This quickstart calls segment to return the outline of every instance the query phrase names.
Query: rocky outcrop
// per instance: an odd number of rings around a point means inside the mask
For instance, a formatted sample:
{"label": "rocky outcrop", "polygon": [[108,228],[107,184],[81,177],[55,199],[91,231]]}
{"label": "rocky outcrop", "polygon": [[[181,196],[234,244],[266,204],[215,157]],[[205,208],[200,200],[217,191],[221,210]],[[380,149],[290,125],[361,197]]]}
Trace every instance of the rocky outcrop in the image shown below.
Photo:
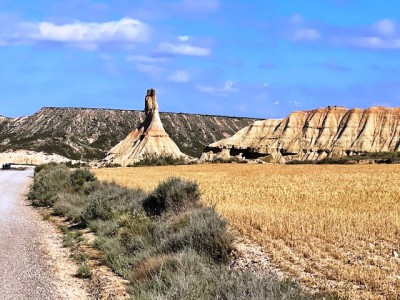
{"label": "rocky outcrop", "polygon": [[329,107],[306,111],[297,111],[280,120],[271,120],[257,121],[251,125],[244,128],[231,137],[211,144],[206,147],[202,156],[203,160],[211,160],[217,158],[227,158],[238,155],[248,158],[255,158],[266,157],[266,161],[283,162],[293,160],[317,160],[327,157],[339,157],[369,152],[377,152],[400,151],[400,108],[373,107],[366,109],[348,109],[341,107]]}
{"label": "rocky outcrop", "polygon": [[[12,119],[6,118],[0,120],[0,152],[21,149],[39,152],[54,153],[74,160],[87,159],[93,159],[100,160],[105,158],[105,153],[125,137],[145,119],[145,112],[136,110],[94,109],[90,108],[59,108],[47,107],[30,116]],[[183,153],[196,157],[200,156],[205,146],[216,141],[230,136],[242,128],[254,122],[255,119],[247,118],[178,113],[166,113],[160,112],[160,118],[168,135],[174,140]]]}
{"label": "rocky outcrop", "polygon": [[147,156],[152,157],[169,156],[175,158],[181,158],[185,156],[179,149],[178,147],[165,131],[159,116],[159,110],[155,90],[153,89],[149,89],[145,98],[145,119],[138,128],[133,131],[122,141],[110,150],[105,160],[107,163],[114,164],[118,164],[123,166],[127,166],[139,161]]}

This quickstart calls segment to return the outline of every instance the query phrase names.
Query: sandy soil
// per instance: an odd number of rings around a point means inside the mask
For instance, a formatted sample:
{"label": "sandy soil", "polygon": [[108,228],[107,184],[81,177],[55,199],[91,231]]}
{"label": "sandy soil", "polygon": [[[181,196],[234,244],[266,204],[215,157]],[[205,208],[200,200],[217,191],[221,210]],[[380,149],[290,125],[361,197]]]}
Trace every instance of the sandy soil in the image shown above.
{"label": "sandy soil", "polygon": [[33,168],[25,171],[0,171],[0,299],[6,300],[17,299],[89,299],[85,289],[85,282],[73,277],[76,271],[76,267],[70,259],[68,249],[62,248],[61,236],[51,224],[44,222],[36,211],[31,208],[26,198],[33,175]]}

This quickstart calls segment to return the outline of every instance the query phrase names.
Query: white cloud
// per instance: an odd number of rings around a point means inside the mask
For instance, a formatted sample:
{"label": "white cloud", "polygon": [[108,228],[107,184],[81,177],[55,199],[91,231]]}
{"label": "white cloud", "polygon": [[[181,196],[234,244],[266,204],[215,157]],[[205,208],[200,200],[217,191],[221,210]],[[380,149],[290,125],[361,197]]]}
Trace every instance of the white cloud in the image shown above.
{"label": "white cloud", "polygon": [[288,101],[288,103],[294,105],[296,107],[298,107],[301,103],[301,102],[294,100],[292,101]]}
{"label": "white cloud", "polygon": [[178,36],[178,40],[181,42],[186,42],[191,38],[188,36]]}
{"label": "white cloud", "polygon": [[140,72],[153,76],[155,76],[159,75],[165,71],[165,69],[161,67],[153,65],[143,64],[138,64],[137,66],[137,70]]}
{"label": "white cloud", "polygon": [[87,43],[112,42],[112,41],[129,42],[143,42],[147,40],[149,32],[149,27],[144,23],[138,20],[127,18],[120,19],[122,20],[100,23],[91,23],[77,22],[70,24],[58,25],[48,22],[43,22],[36,24],[37,31],[31,34],[30,37],[35,40],[39,40],[63,42],[71,42],[76,43],[80,42]]}
{"label": "white cloud", "polygon": [[275,105],[279,105],[281,103],[278,101],[276,101],[272,104]]}
{"label": "white cloud", "polygon": [[163,57],[153,57],[137,55],[132,55],[130,56],[126,57],[127,61],[133,62],[146,63],[151,63],[149,64],[156,63],[163,63],[167,61],[167,59]]}
{"label": "white cloud", "polygon": [[235,92],[240,90],[234,87],[234,82],[232,81],[226,81],[224,85],[223,91],[230,92]]}
{"label": "white cloud", "polygon": [[235,83],[232,81],[229,80],[224,83],[223,87],[208,86],[202,85],[197,85],[196,89],[200,91],[200,92],[212,94],[216,96],[226,96],[230,93],[239,91],[239,89],[235,87]]}
{"label": "white cloud", "polygon": [[13,25],[13,30],[2,34],[2,41],[0,41],[0,45],[4,46],[6,45],[27,44],[39,42],[53,42],[62,43],[66,45],[87,50],[95,50],[105,43],[115,42],[121,49],[130,50],[134,48],[136,43],[147,41],[150,31],[150,27],[146,24],[138,20],[127,18],[120,19],[122,20],[99,23],[81,22],[77,21],[73,23],[59,25],[49,22],[41,22],[37,23],[27,22],[23,22]]}
{"label": "white cloud", "polygon": [[400,38],[388,39],[384,39],[379,37],[373,36],[369,36],[371,37],[357,37],[341,40],[344,44],[347,44],[354,47],[364,48],[377,49],[400,49]]}
{"label": "white cloud", "polygon": [[211,50],[209,48],[192,46],[187,44],[179,44],[165,43],[161,43],[158,48],[159,52],[163,53],[180,55],[195,56],[208,56],[211,54]]}
{"label": "white cloud", "polygon": [[294,33],[294,37],[293,37],[295,41],[310,41],[319,40],[321,37],[321,35],[317,29],[309,28],[305,29],[299,29]]}
{"label": "white cloud", "polygon": [[377,21],[374,25],[373,23],[373,28],[377,33],[388,36],[392,35],[396,33],[396,24],[393,20],[387,19]]}
{"label": "white cloud", "polygon": [[175,72],[167,77],[167,80],[174,82],[181,83],[186,83],[190,81],[190,76],[188,72],[183,70],[179,70]]}

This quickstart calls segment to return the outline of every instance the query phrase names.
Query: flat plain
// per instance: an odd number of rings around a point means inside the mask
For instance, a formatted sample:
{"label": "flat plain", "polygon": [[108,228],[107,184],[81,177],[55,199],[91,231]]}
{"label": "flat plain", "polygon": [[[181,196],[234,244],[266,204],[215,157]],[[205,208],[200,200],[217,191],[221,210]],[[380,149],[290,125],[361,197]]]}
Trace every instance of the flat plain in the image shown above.
{"label": "flat plain", "polygon": [[202,192],[202,202],[216,207],[217,212],[227,219],[230,225],[263,247],[273,263],[288,275],[298,278],[301,283],[310,290],[335,292],[349,299],[397,299],[400,290],[400,165],[259,165],[237,164],[207,164],[203,165],[98,169],[94,171],[99,179],[105,181],[113,181],[124,186],[144,189],[149,191],[161,181],[173,175],[198,182]]}

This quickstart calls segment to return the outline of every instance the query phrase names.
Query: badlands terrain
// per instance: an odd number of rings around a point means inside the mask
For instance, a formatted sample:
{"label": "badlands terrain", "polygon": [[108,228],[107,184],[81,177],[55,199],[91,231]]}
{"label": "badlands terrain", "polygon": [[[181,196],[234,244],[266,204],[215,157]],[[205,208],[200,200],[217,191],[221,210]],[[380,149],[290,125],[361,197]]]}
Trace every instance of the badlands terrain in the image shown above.
{"label": "badlands terrain", "polygon": [[290,114],[285,119],[270,119],[258,121],[244,128],[231,137],[213,143],[206,148],[203,155],[204,159],[223,158],[228,158],[232,156],[241,155],[248,158],[255,158],[268,156],[269,161],[282,163],[293,160],[318,160],[328,157],[343,157],[368,152],[391,152],[400,150],[400,108],[373,107],[366,109],[350,109],[336,106],[305,111],[297,111]]}
{"label": "badlands terrain", "polygon": [[[0,118],[0,152],[18,149],[57,154],[70,159],[103,159],[108,151],[125,137],[145,119],[145,115],[143,111],[102,109],[72,108],[43,108],[36,113],[30,116],[12,119],[4,117]],[[204,146],[230,136],[242,128],[253,123],[256,119],[248,118],[228,117],[178,113],[165,113],[161,112],[160,117],[166,131],[184,153],[195,157],[200,156]]]}

